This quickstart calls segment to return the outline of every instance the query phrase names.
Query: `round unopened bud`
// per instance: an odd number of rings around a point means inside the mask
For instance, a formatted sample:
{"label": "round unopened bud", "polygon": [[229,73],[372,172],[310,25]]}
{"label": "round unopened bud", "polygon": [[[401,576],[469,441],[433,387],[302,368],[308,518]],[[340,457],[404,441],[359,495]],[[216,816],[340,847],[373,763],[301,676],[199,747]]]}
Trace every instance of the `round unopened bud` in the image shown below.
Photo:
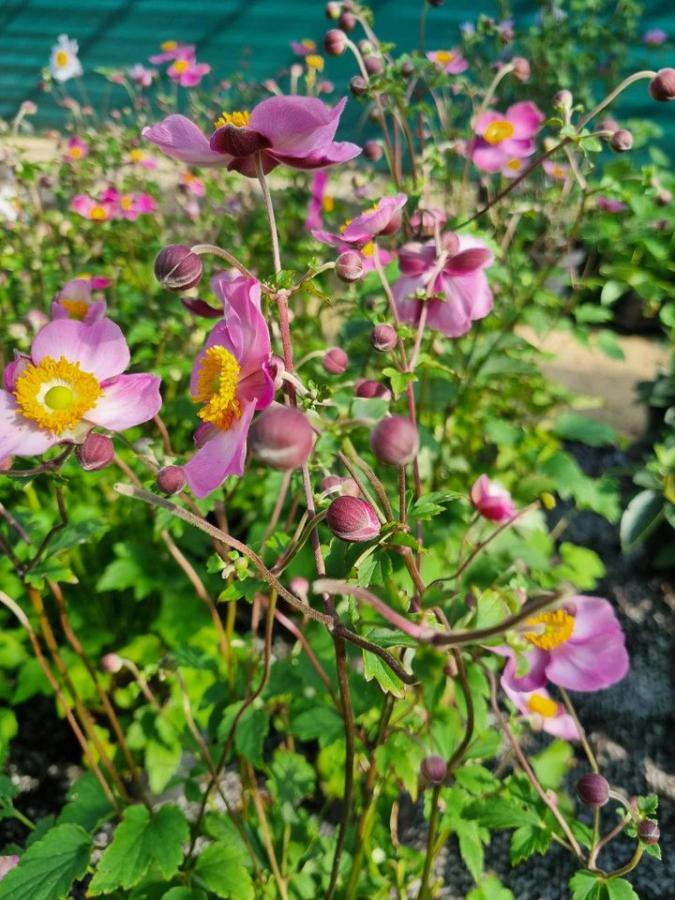
{"label": "round unopened bud", "polygon": [[123,659],[117,653],[108,653],[103,656],[100,661],[100,664],[102,671],[113,674],[120,672],[123,667]]}
{"label": "round unopened bud", "polygon": [[673,197],[672,192],[666,189],[660,189],[656,196],[656,200],[657,204],[661,206],[665,206],[669,205],[672,201]]}
{"label": "round unopened bud", "polygon": [[358,42],[358,48],[360,52],[364,57],[375,52],[375,48],[371,41],[366,39],[363,39]]}
{"label": "round unopened bud", "polygon": [[573,95],[568,89],[562,89],[555,94],[553,101],[555,107],[561,109],[570,109],[573,104]]}
{"label": "round unopened bud", "polygon": [[364,65],[367,72],[371,75],[380,75],[384,70],[384,62],[382,57],[372,54],[364,58]]}
{"label": "round unopened bud", "polygon": [[351,542],[363,542],[372,540],[380,534],[380,524],[374,509],[369,503],[360,498],[349,496],[340,496],[333,501],[328,509],[326,520],[330,529],[335,536],[344,541]]}
{"label": "round unopened bud", "polygon": [[387,323],[375,325],[371,333],[371,345],[377,352],[387,352],[393,349],[397,345],[398,337],[396,330],[393,326]]}
{"label": "round unopened bud", "polygon": [[307,599],[310,585],[307,579],[301,576],[297,576],[290,579],[289,586],[290,590],[299,598],[305,602]]}
{"label": "round unopened bud", "polygon": [[390,416],[381,420],[372,432],[370,441],[372,450],[379,461],[386,464],[400,466],[405,465],[413,460],[417,453],[419,445],[419,439],[417,429],[410,419],[400,416]]}
{"label": "round unopened bud", "polygon": [[156,481],[159,488],[165,495],[170,496],[178,494],[184,487],[186,483],[186,479],[182,467],[170,465],[159,470],[156,477]]}
{"label": "round unopened bud", "polygon": [[675,97],[675,69],[671,68],[662,68],[651,81],[649,85],[649,91],[653,99],[662,102],[672,101]]}
{"label": "round unopened bud", "polygon": [[169,290],[179,292],[187,290],[197,285],[201,280],[203,269],[201,258],[187,246],[175,244],[165,247],[156,257],[154,265],[154,273],[161,286]]}
{"label": "round unopened bud", "polygon": [[357,22],[356,18],[350,11],[346,10],[340,16],[339,21],[339,25],[342,30],[346,32],[352,32],[356,28]]}
{"label": "round unopened bud", "polygon": [[409,61],[405,61],[401,66],[400,72],[405,78],[409,78],[414,72],[414,67],[413,63]]}
{"label": "round unopened bud", "polygon": [[335,271],[337,276],[343,281],[349,283],[355,282],[361,279],[364,273],[364,267],[363,258],[360,253],[354,250],[346,250],[337,257]]}
{"label": "round unopened bud", "polygon": [[360,490],[358,485],[355,480],[349,477],[342,477],[335,475],[329,475],[324,478],[321,483],[321,487],[322,491],[331,493],[356,497],[360,496]]}
{"label": "round unopened bud", "polygon": [[381,143],[376,140],[367,140],[363,147],[363,155],[369,160],[375,162],[379,161],[383,155],[383,149]]}
{"label": "round unopened bud", "polygon": [[625,152],[630,150],[633,145],[633,136],[631,132],[626,129],[620,129],[615,131],[610,140],[610,145],[613,150],[617,152]]}
{"label": "round unopened bud", "polygon": [[638,836],[643,843],[651,845],[659,843],[660,838],[660,829],[657,821],[650,819],[643,819],[638,825]]}
{"label": "round unopened bud", "polygon": [[364,380],[359,381],[356,385],[355,392],[357,397],[366,399],[379,398],[391,400],[392,396],[391,391],[383,384],[374,380]]}
{"label": "round unopened bud", "polygon": [[351,93],[355,96],[360,96],[366,93],[368,89],[368,82],[361,76],[355,75],[350,80],[349,85]]}
{"label": "round unopened bud", "polygon": [[298,468],[309,458],[314,442],[314,433],[308,420],[300,410],[280,405],[273,405],[263,412],[254,422],[249,433],[249,444],[254,455],[265,464],[275,469],[284,470]]}
{"label": "round unopened bud", "polygon": [[424,779],[429,783],[435,785],[439,785],[443,783],[447,777],[448,773],[448,768],[446,760],[442,757],[438,755],[430,755],[424,759],[421,765],[421,773]]}
{"label": "round unopened bud", "polygon": [[325,12],[326,18],[333,21],[337,21],[339,19],[342,9],[341,4],[337,2],[328,2],[325,8]]}
{"label": "round unopened bud", "polygon": [[339,29],[330,29],[324,36],[323,46],[326,53],[331,56],[339,56],[345,52],[347,45],[347,39],[345,33]]}
{"label": "round unopened bud", "polygon": [[110,465],[113,460],[114,454],[114,446],[112,440],[107,436],[90,432],[83,443],[77,447],[76,454],[79,463],[82,469],[86,471],[94,471],[102,469]]}
{"label": "round unopened bud", "polygon": [[513,73],[514,77],[523,82],[529,81],[531,73],[531,69],[529,61],[523,57],[515,57],[512,59]]}
{"label": "round unopened bud", "polygon": [[598,126],[601,131],[607,131],[613,133],[618,130],[619,130],[620,126],[617,120],[610,116],[605,116],[598,124]]}
{"label": "round unopened bud", "polygon": [[345,351],[338,347],[332,347],[324,355],[322,359],[322,364],[325,371],[332,375],[339,375],[344,373],[349,363],[349,359]]}
{"label": "round unopened bud", "polygon": [[598,773],[592,772],[583,776],[577,781],[576,788],[577,795],[585,804],[595,807],[600,807],[604,805],[608,802],[610,789],[609,784],[605,778]]}

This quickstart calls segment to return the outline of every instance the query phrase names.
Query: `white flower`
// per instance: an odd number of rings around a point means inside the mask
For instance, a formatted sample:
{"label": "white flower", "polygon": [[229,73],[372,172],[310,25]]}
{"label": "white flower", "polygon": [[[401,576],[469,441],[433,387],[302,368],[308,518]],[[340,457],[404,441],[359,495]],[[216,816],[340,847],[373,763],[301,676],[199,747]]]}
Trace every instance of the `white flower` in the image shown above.
{"label": "white flower", "polygon": [[78,44],[76,40],[69,39],[67,35],[63,34],[58,37],[57,42],[52,49],[49,66],[52,76],[56,81],[64,82],[72,78],[82,75],[83,70],[78,57]]}

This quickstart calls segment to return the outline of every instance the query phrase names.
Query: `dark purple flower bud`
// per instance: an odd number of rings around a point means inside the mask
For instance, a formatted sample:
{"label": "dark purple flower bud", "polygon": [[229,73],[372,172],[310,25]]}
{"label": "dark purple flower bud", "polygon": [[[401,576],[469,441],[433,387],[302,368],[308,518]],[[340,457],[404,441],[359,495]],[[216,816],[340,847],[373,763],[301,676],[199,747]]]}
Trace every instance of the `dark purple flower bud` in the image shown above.
{"label": "dark purple flower bud", "polygon": [[401,73],[404,77],[409,78],[414,72],[414,65],[409,61],[405,61],[401,66]]}
{"label": "dark purple flower bud", "polygon": [[249,444],[254,455],[265,464],[275,469],[284,470],[298,468],[304,464],[312,451],[314,440],[314,432],[305,415],[299,409],[278,405],[273,405],[263,412],[254,422],[249,433]]}
{"label": "dark purple flower bud", "polygon": [[336,262],[335,270],[338,277],[343,281],[348,283],[355,282],[361,279],[364,273],[364,267],[363,258],[360,253],[354,250],[347,250],[340,254]]}
{"label": "dark purple flower bud", "polygon": [[86,471],[94,471],[102,469],[108,466],[112,462],[114,455],[114,446],[112,440],[107,436],[90,432],[83,443],[77,447],[76,454],[79,463],[82,469]]}
{"label": "dark purple flower bud", "polygon": [[372,432],[370,441],[372,450],[379,461],[389,465],[401,466],[411,462],[416,455],[419,447],[419,439],[417,429],[410,419],[400,416],[390,416],[381,420]]}
{"label": "dark purple flower bud", "polygon": [[613,150],[617,152],[625,152],[630,150],[633,145],[633,136],[631,132],[626,129],[620,129],[615,131],[610,140],[610,145]]}
{"label": "dark purple flower bud", "polygon": [[368,89],[368,82],[361,76],[352,76],[349,84],[351,93],[355,96],[360,96],[366,93]]}
{"label": "dark purple flower bud", "polygon": [[325,371],[332,375],[339,375],[344,373],[347,368],[349,360],[345,351],[338,347],[333,347],[328,350],[323,357],[322,362]]}
{"label": "dark purple flower bud", "polygon": [[325,13],[326,17],[330,20],[336,21],[339,19],[342,9],[341,4],[337,2],[327,2],[325,9]]}
{"label": "dark purple flower bud", "polygon": [[603,776],[597,773],[591,772],[583,776],[577,781],[576,788],[577,794],[584,804],[595,807],[600,807],[606,804],[609,799],[609,784]]}
{"label": "dark purple flower bud", "polygon": [[186,479],[182,468],[174,465],[169,465],[159,470],[156,477],[156,481],[159,488],[165,495],[170,496],[178,494],[184,487],[186,483]]}
{"label": "dark purple flower bud", "polygon": [[529,81],[531,73],[531,69],[529,61],[523,57],[514,57],[512,61],[513,69],[513,75],[522,82],[526,82]]}
{"label": "dark purple flower bud", "polygon": [[657,821],[650,819],[643,819],[638,825],[638,836],[643,843],[650,845],[657,844],[660,839],[660,829]]}
{"label": "dark purple flower bud", "polygon": [[371,75],[380,75],[384,70],[384,60],[379,56],[373,54],[368,56],[364,60],[364,65],[367,72]]}
{"label": "dark purple flower bud", "polygon": [[201,258],[185,245],[170,245],[161,250],[155,260],[154,269],[155,277],[164,289],[178,292],[187,290],[197,285],[201,280],[203,269]]}
{"label": "dark purple flower bud", "polygon": [[331,29],[325,33],[323,43],[325,52],[331,56],[339,56],[345,52],[347,45],[347,38],[343,31],[338,29]]}
{"label": "dark purple flower bud", "polygon": [[672,202],[673,196],[670,190],[664,189],[660,189],[657,194],[656,199],[657,204],[661,206],[666,206]]}
{"label": "dark purple flower bud", "polygon": [[346,10],[341,15],[339,19],[339,25],[342,30],[346,32],[352,32],[356,28],[357,22],[356,18],[350,11]]}
{"label": "dark purple flower bud", "polygon": [[397,345],[398,337],[396,330],[391,324],[384,323],[376,325],[371,333],[371,345],[376,351],[383,352],[387,352],[391,350]]}
{"label": "dark purple flower bud", "polygon": [[120,672],[123,667],[123,660],[117,653],[107,653],[101,659],[100,664],[102,671],[113,674]]}
{"label": "dark purple flower bud", "polygon": [[333,501],[328,509],[326,521],[333,534],[341,540],[349,542],[363,542],[372,540],[380,534],[380,524],[374,509],[369,503],[362,499],[350,496],[340,496]]}
{"label": "dark purple flower bud", "polygon": [[424,759],[421,765],[421,773],[424,779],[429,783],[435,785],[439,785],[443,783],[447,777],[448,773],[448,768],[446,760],[442,757],[438,755],[430,755]]}
{"label": "dark purple flower bud", "polygon": [[555,94],[553,101],[555,107],[561,109],[570,109],[573,104],[573,95],[568,89],[562,89]]}
{"label": "dark purple flower bud", "polygon": [[652,98],[660,102],[667,102],[675,99],[675,69],[671,68],[662,68],[650,82],[649,89]]}
{"label": "dark purple flower bud", "polygon": [[391,400],[392,396],[391,391],[382,383],[372,380],[360,380],[356,386],[355,392],[357,397],[369,399],[374,398],[379,398]]}
{"label": "dark purple flower bud", "polygon": [[383,155],[383,149],[381,143],[376,140],[368,140],[363,147],[363,155],[369,160],[375,162],[379,161]]}

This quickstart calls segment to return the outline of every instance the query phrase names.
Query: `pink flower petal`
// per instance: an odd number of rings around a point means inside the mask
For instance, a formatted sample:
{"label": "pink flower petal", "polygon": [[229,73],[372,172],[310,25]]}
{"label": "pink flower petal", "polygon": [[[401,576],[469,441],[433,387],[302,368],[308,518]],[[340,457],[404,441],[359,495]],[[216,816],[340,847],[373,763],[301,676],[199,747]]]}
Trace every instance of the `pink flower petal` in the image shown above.
{"label": "pink flower petal", "polygon": [[121,375],[103,386],[103,395],[93,409],[87,413],[86,418],[95,425],[114,431],[121,431],[151,420],[161,408],[160,379],[156,376],[143,373]]}
{"label": "pink flower petal", "polygon": [[304,96],[270,97],[256,105],[252,111],[250,121],[250,127],[266,136],[276,151],[296,157],[304,157],[315,151],[323,149],[333,141],[347,98],[342,98],[336,106],[331,108],[318,99]]}
{"label": "pink flower petal", "polygon": [[472,123],[473,130],[478,136],[483,136],[488,127],[492,122],[504,120],[502,114],[494,110],[487,110],[475,117]]}
{"label": "pink flower petal", "polygon": [[233,158],[225,154],[214,152],[209,145],[209,141],[200,129],[188,119],[181,115],[170,115],[156,125],[144,128],[142,132],[143,137],[157,145],[164,153],[172,158],[194,165],[215,166],[227,166]]}
{"label": "pink flower petal", "polygon": [[261,299],[260,284],[257,280],[248,278],[236,272],[223,272],[215,276],[211,282],[214,292],[223,302],[223,319],[234,354],[242,368],[241,377],[245,377],[249,372],[260,367],[262,361],[267,359],[271,352],[269,329],[261,311]]}
{"label": "pink flower petal", "polygon": [[46,357],[57,359],[64,357],[69,361],[79,363],[82,370],[93,374],[101,382],[120,374],[127,368],[130,358],[129,349],[121,329],[109,319],[103,319],[90,325],[72,320],[61,319],[47,323],[34,339],[31,351],[32,360],[37,364]]}
{"label": "pink flower petal", "polygon": [[21,415],[17,407],[14,397],[6,391],[0,389],[0,460],[12,455],[23,456],[33,456],[40,455],[59,442],[59,438],[49,432],[39,428]]}
{"label": "pink flower petal", "polygon": [[508,158],[505,154],[501,145],[493,145],[481,138],[476,138],[470,144],[467,151],[473,163],[480,169],[490,173],[499,171],[504,163]]}
{"label": "pink flower petal", "polygon": [[271,156],[279,162],[295,168],[306,170],[316,169],[346,162],[356,157],[362,152],[362,148],[350,142],[335,142],[324,147],[302,156],[298,156],[287,154],[282,154],[276,151],[276,147],[266,151],[267,155]]}
{"label": "pink flower petal", "polygon": [[513,125],[515,130],[513,135],[515,139],[528,139],[533,137],[540,129],[546,118],[545,114],[532,101],[524,101],[512,105],[507,111],[506,117]]}
{"label": "pink flower petal", "polygon": [[248,433],[255,409],[255,404],[251,403],[242,410],[241,416],[228,431],[219,431],[206,440],[184,467],[186,479],[193,493],[198,497],[205,497],[221,485],[228,475],[242,475],[244,470]]}
{"label": "pink flower petal", "polygon": [[629,667],[629,659],[624,644],[624,635],[620,632],[613,635],[602,634],[596,639],[577,644],[568,641],[551,651],[551,658],[546,670],[546,674],[551,682],[571,690],[582,691],[594,691],[608,687],[619,681],[627,674]]}

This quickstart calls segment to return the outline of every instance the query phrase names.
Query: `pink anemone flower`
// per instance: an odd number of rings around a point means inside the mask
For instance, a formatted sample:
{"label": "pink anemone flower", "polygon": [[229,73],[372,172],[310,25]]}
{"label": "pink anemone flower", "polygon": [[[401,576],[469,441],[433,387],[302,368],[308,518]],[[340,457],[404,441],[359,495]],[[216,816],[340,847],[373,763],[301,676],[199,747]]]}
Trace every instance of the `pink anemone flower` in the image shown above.
{"label": "pink anemone flower", "polygon": [[569,741],[579,740],[579,733],[575,721],[563,705],[552,698],[545,686],[532,690],[518,690],[514,685],[516,666],[516,657],[512,650],[499,648],[497,652],[507,656],[507,661],[500,680],[501,686],[507,696],[525,717],[532,728]]}
{"label": "pink anemone flower", "polygon": [[399,228],[401,220],[400,211],[407,201],[407,195],[402,193],[382,198],[372,207],[353,219],[346,222],[341,227],[338,234],[319,229],[312,230],[313,237],[320,242],[334,247],[340,251],[355,250],[362,255],[364,271],[368,272],[375,268],[375,254],[376,250],[383,265],[389,262],[392,255],[376,247],[374,240],[376,236],[391,234]]}
{"label": "pink anemone flower", "polygon": [[205,197],[206,189],[204,182],[190,171],[180,173],[179,180],[180,185],[195,196],[198,197]]}
{"label": "pink anemone flower", "polygon": [[89,154],[89,143],[75,136],[69,139],[67,143],[64,158],[68,162],[76,162],[87,157]]}
{"label": "pink anemone flower", "polygon": [[545,119],[544,113],[530,100],[514,104],[503,114],[493,110],[488,110],[476,116],[473,122],[473,129],[476,135],[467,146],[467,155],[480,170],[490,172],[502,171],[509,161],[521,159],[531,156],[535,149],[534,137],[540,129]]}
{"label": "pink anemone flower", "polygon": [[90,324],[59,318],[45,325],[33,340],[30,355],[20,355],[4,369],[4,390],[0,390],[0,459],[10,455],[36,456],[61,443],[81,443],[92,428],[98,427],[118,432],[143,423],[155,416],[161,405],[160,378],[149,374],[123,374],[130,361],[129,349],[120,328],[108,318]]}
{"label": "pink anemone flower", "polygon": [[143,129],[143,136],[154,143],[169,156],[192,165],[224,166],[250,177],[256,176],[255,158],[260,153],[264,171],[268,172],[280,164],[301,169],[316,169],[348,161],[362,152],[356,144],[333,141],[346,101],[344,97],[333,109],[316,98],[303,96],[269,97],[255,106],[251,112],[224,113],[216,122],[216,129],[209,140],[197,126],[184,116],[170,115],[156,125]]}
{"label": "pink anemone flower", "polygon": [[521,677],[511,676],[509,684],[514,690],[523,691],[540,690],[548,681],[570,690],[586,692],[606,688],[621,680],[629,669],[629,659],[625,646],[625,637],[611,605],[606,599],[590,596],[576,595],[561,608],[537,614],[525,621],[522,627],[524,637],[534,648],[525,655],[530,666],[527,674]]}
{"label": "pink anemone flower", "polygon": [[149,61],[155,65],[181,58],[193,56],[196,50],[195,45],[187,44],[182,44],[174,40],[169,40],[164,42],[160,46],[162,52],[149,57]]}
{"label": "pink anemone flower", "polygon": [[311,39],[305,39],[300,42],[292,41],[290,43],[291,48],[296,55],[304,57],[310,55],[316,54],[318,49],[315,41]]}
{"label": "pink anemone flower", "polygon": [[570,172],[569,164],[547,159],[542,163],[542,167],[546,175],[553,181],[564,181],[569,176]]}
{"label": "pink anemone flower", "polygon": [[440,258],[434,240],[423,243],[413,242],[404,245],[399,252],[399,265],[401,276],[392,287],[397,312],[403,322],[414,325],[419,323],[423,302],[428,304],[427,326],[451,337],[460,337],[470,330],[473,321],[483,318],[492,310],[493,298],[485,272],[492,262],[492,254],[482,240],[471,236],[459,235],[449,232],[444,235],[442,240],[445,250]]}
{"label": "pink anemone flower", "polygon": [[643,36],[643,41],[646,45],[655,46],[659,46],[667,42],[668,38],[668,34],[662,29],[656,27],[645,32]]}
{"label": "pink anemone flower", "polygon": [[444,50],[434,51],[426,53],[426,57],[438,68],[442,71],[449,74],[460,74],[468,69],[469,63],[458,49]]}
{"label": "pink anemone flower", "polygon": [[203,422],[194,436],[198,449],[183,469],[188,483],[196,497],[204,497],[221,485],[227,475],[243,475],[247,446],[247,439],[254,412],[270,405],[274,398],[274,381],[269,330],[261,311],[261,294],[259,281],[241,276],[238,272],[223,272],[213,278],[212,287],[223,304],[223,320],[216,324],[195,361],[191,381],[192,400],[202,405],[198,413]]}
{"label": "pink anemone flower", "polygon": [[609,213],[616,214],[626,211],[628,209],[628,205],[622,201],[617,199],[604,196],[598,196],[596,202],[596,207],[601,210]]}
{"label": "pink anemone flower", "polygon": [[70,210],[91,221],[104,222],[116,218],[116,210],[114,205],[110,200],[93,198],[84,194],[77,194],[71,201],[70,206]]}
{"label": "pink anemone flower", "polygon": [[91,279],[79,278],[67,281],[54,298],[51,305],[51,316],[52,320],[61,319],[73,319],[87,324],[91,324],[105,317],[106,309],[106,303],[104,299],[94,300],[92,296],[93,285]]}
{"label": "pink anemone flower", "polygon": [[167,70],[167,74],[172,81],[186,88],[197,86],[201,81],[203,77],[211,71],[211,65],[204,63],[198,63],[194,56],[190,55],[178,57]]}
{"label": "pink anemone flower", "polygon": [[517,513],[517,509],[509,492],[498,484],[490,480],[487,475],[483,474],[476,480],[471,489],[470,496],[472,504],[481,516],[497,523],[504,523],[514,518]]}
{"label": "pink anemone flower", "polygon": [[128,71],[130,79],[139,87],[145,88],[150,86],[156,74],[156,70],[148,69],[139,63],[131,67]]}

